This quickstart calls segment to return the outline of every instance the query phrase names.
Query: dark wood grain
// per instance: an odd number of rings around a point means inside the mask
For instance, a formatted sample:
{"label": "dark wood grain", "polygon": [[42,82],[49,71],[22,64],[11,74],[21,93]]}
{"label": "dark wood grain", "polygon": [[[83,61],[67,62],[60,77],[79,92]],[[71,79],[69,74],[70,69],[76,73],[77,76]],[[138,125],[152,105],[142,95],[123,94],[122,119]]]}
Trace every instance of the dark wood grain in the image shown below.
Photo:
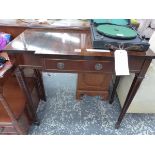
{"label": "dark wood grain", "polygon": [[77,84],[76,95],[76,99],[81,99],[81,96],[85,95],[94,96],[100,96],[102,100],[109,100],[109,88],[111,80],[112,75],[107,73],[108,74],[105,74],[106,70],[103,75],[102,71],[99,71],[99,73],[92,73],[94,72],[88,73],[79,73],[78,76]]}
{"label": "dark wood grain", "polygon": [[[16,64],[20,67],[28,67],[41,70],[41,71],[60,72],[71,72],[82,73],[80,72],[87,73],[101,73],[110,75],[115,74],[114,67],[114,52],[87,52],[86,48],[92,48],[90,32],[80,31],[77,32],[73,31],[69,31],[62,30],[61,32],[57,30],[53,31],[51,30],[35,29],[33,30],[26,30],[12,41],[6,48],[5,51],[7,51],[12,59],[16,60]],[[116,125],[118,128],[131,102],[134,97],[149,66],[152,59],[155,58],[155,54],[150,50],[146,52],[128,51],[129,67],[130,72],[136,73],[136,78],[135,78],[128,94],[128,96],[124,105],[125,106],[122,110],[120,116]],[[95,70],[95,66],[98,62],[103,65],[103,69],[99,70]],[[35,54],[35,51],[43,51],[51,53],[49,54]],[[81,49],[81,52],[76,52],[75,49]],[[116,89],[117,85],[113,88]],[[115,94],[113,92],[113,97]]]}

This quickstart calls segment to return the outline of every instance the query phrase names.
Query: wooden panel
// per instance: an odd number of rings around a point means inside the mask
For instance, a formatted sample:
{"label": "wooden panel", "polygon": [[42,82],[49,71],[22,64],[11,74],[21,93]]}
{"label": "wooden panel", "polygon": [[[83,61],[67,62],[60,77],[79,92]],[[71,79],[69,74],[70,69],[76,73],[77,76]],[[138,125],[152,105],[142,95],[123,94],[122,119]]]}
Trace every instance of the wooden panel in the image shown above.
{"label": "wooden panel", "polygon": [[42,60],[41,58],[36,56],[32,53],[23,53],[19,54],[18,52],[18,54],[14,53],[10,53],[8,54],[11,61],[13,63],[20,66],[29,67],[31,68],[36,67],[34,68],[40,67],[41,69],[42,65]]}
{"label": "wooden panel", "polygon": [[82,95],[97,96],[102,96],[100,97],[104,100],[108,100],[109,98],[109,86],[112,78],[112,74],[90,73],[79,73],[78,76],[77,85],[76,96],[77,100],[78,98],[79,100]]}
{"label": "wooden panel", "polygon": [[[51,57],[52,58],[45,58],[45,56],[40,55],[36,55],[32,53],[28,53],[24,52],[25,53],[17,54],[13,54],[9,53],[9,56],[10,60],[15,62],[21,66],[34,67],[43,67],[45,71],[64,72],[91,72],[110,73],[114,73],[115,69],[114,68],[114,62],[111,58],[111,62],[110,60],[72,60],[72,58],[68,59],[55,59]],[[139,72],[144,61],[144,58],[129,57],[129,66],[130,72]],[[64,64],[64,68],[62,69],[58,68],[58,64],[59,64],[62,63]],[[102,66],[102,68],[98,70],[96,69],[96,65]]]}
{"label": "wooden panel", "polygon": [[130,72],[135,72],[133,73],[138,72],[141,70],[141,67],[143,63],[145,58],[138,58],[134,57],[130,58],[129,56],[129,66]]}
{"label": "wooden panel", "polygon": [[3,32],[11,34],[12,37],[14,38],[18,36],[20,34],[25,30],[28,28],[24,27],[20,27],[6,26],[0,26],[0,32]]}
{"label": "wooden panel", "polygon": [[86,73],[82,73],[78,74],[78,81],[80,82],[78,86],[78,89],[83,90],[92,90],[96,91],[101,90],[99,91],[106,90],[109,88],[109,84],[108,81],[111,81],[111,74],[104,74],[90,73],[84,74]]}

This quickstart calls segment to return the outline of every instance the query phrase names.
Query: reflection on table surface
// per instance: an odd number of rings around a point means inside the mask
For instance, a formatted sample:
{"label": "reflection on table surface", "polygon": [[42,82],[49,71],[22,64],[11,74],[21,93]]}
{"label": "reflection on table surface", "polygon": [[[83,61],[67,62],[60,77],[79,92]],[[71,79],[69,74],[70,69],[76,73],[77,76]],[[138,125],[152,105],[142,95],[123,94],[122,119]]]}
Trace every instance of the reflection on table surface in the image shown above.
{"label": "reflection on table surface", "polygon": [[13,41],[9,43],[5,49],[7,51],[13,50],[14,51],[33,51],[37,52],[41,54],[59,54],[64,55],[68,54],[73,55],[78,55],[78,52],[74,50],[77,49],[91,48],[91,40],[90,33],[84,32],[65,32],[54,31],[35,29],[27,29],[13,40]]}
{"label": "reflection on table surface", "polygon": [[37,27],[78,27],[89,28],[89,20],[79,19],[0,19],[0,25],[19,26],[34,27],[32,26]]}

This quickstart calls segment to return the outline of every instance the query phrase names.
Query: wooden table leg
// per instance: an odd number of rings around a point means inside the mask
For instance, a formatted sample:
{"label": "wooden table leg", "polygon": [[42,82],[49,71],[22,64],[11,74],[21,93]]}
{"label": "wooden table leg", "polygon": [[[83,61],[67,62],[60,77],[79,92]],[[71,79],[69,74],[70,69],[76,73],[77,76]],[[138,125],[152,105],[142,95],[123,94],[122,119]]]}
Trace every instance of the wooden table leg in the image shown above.
{"label": "wooden table leg", "polygon": [[118,129],[123,118],[126,113],[126,112],[128,109],[137,91],[143,79],[143,78],[136,75],[133,81],[128,94],[123,107],[120,114],[117,122],[115,126],[116,129]]}
{"label": "wooden table leg", "polygon": [[44,87],[42,75],[40,71],[41,70],[35,69],[34,68],[35,79],[36,77],[38,87],[39,89],[39,94],[41,99],[45,101],[46,101],[46,96]]}
{"label": "wooden table leg", "polygon": [[113,100],[114,102],[115,93],[116,95],[116,90],[120,80],[120,76],[116,76],[114,83],[113,89],[110,97],[109,103],[112,104]]}
{"label": "wooden table leg", "polygon": [[115,125],[116,130],[117,129],[119,128],[122,121],[132,101],[140,85],[144,78],[148,68],[152,60],[150,59],[146,59],[143,64],[141,69],[140,73],[136,74],[131,86],[126,99],[123,107],[120,114],[118,119]]}
{"label": "wooden table leg", "polygon": [[32,98],[30,91],[28,87],[28,85],[24,75],[23,69],[22,69],[18,67],[17,67],[15,71],[15,74],[18,82],[21,88],[24,92],[27,99],[28,103],[27,102],[29,110],[31,113],[33,121],[35,124],[39,125],[39,122],[35,109]]}

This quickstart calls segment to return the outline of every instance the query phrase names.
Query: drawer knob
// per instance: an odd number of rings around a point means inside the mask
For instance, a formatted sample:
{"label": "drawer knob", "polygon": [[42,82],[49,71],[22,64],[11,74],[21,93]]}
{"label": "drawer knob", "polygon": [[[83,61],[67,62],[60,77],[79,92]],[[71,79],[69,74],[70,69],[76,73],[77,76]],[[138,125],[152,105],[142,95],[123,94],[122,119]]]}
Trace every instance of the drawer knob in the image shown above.
{"label": "drawer knob", "polygon": [[60,69],[64,69],[64,63],[60,62],[58,63],[57,64],[57,68]]}
{"label": "drawer knob", "polygon": [[98,71],[103,69],[103,65],[99,63],[95,64],[95,70],[99,70]]}

